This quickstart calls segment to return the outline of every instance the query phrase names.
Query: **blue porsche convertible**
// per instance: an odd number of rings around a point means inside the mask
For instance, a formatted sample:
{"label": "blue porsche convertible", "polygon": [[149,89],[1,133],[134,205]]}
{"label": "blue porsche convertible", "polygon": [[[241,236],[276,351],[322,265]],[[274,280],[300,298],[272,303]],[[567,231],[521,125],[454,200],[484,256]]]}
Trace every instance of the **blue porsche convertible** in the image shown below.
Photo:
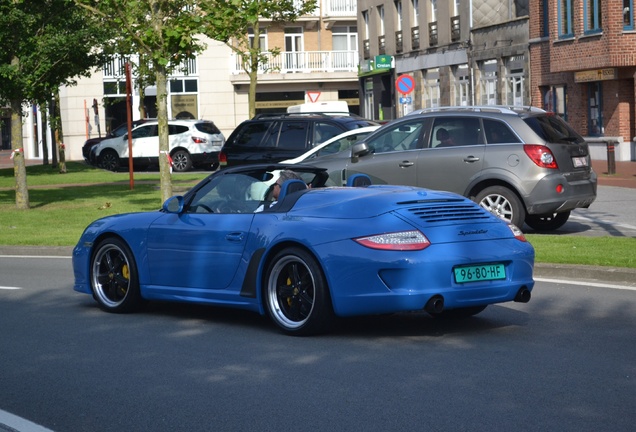
{"label": "blue porsche convertible", "polygon": [[325,170],[308,166],[262,165],[226,169],[211,174],[183,196],[171,197],[159,211],[116,215],[99,219],[86,228],[73,252],[74,290],[92,295],[102,309],[111,312],[131,312],[148,300],[177,301],[241,308],[268,315],[283,332],[292,335],[308,335],[327,331],[338,317],[424,310],[436,317],[465,317],[477,314],[490,304],[513,301],[528,302],[533,288],[534,250],[516,226],[506,223],[468,199],[452,193],[402,186],[370,185],[368,177],[358,175],[345,187],[326,187],[328,176]]}

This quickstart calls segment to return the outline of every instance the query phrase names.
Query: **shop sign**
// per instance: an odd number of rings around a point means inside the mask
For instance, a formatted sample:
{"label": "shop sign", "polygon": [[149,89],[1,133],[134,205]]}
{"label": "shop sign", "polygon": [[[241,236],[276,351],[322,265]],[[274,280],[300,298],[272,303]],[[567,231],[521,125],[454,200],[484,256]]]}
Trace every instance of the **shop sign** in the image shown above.
{"label": "shop sign", "polygon": [[617,79],[617,68],[607,68],[606,69],[602,69],[583,71],[575,72],[575,82],[579,83],[586,82],[600,81],[609,80],[613,80]]}
{"label": "shop sign", "polygon": [[375,56],[375,69],[385,69],[383,70],[391,69],[392,65],[392,56],[388,55],[378,55],[380,56]]}

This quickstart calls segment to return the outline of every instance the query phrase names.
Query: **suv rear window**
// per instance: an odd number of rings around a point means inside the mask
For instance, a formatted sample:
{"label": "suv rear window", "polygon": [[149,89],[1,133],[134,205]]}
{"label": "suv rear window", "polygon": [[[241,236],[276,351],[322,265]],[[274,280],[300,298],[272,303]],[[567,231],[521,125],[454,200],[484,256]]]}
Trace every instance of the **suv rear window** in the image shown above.
{"label": "suv rear window", "polygon": [[544,115],[540,116],[531,116],[524,119],[527,125],[544,140],[551,143],[582,143],[586,141],[560,117],[553,115]]}
{"label": "suv rear window", "polygon": [[207,134],[221,134],[220,130],[216,127],[214,123],[210,122],[200,122],[202,123],[197,123],[195,124],[195,128],[200,131]]}

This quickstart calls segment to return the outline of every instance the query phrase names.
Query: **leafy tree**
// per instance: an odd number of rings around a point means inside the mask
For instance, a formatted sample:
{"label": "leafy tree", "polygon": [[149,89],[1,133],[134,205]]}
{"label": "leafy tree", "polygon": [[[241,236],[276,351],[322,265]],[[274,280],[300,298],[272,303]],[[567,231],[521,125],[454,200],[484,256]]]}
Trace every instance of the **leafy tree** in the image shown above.
{"label": "leafy tree", "polygon": [[205,34],[213,39],[223,41],[239,56],[244,71],[248,74],[250,81],[248,96],[249,106],[249,117],[254,118],[256,90],[259,68],[264,69],[268,61],[267,52],[275,56],[280,54],[280,47],[274,47],[264,52],[260,46],[260,38],[263,20],[274,22],[294,22],[301,16],[311,13],[317,8],[317,0],[201,0],[200,5],[205,22]]}
{"label": "leafy tree", "polygon": [[101,53],[92,48],[101,44],[103,35],[97,25],[77,8],[72,0],[3,0],[0,4],[0,93],[0,103],[8,106],[11,112],[11,125],[12,147],[16,185],[16,205],[18,209],[26,209],[30,208],[24,157],[22,127],[23,105],[28,102],[45,104],[52,99],[61,85],[71,85],[75,83],[74,79],[80,76],[88,76],[92,68],[102,63]]}
{"label": "leafy tree", "polygon": [[124,54],[138,54],[140,59],[148,61],[139,67],[147,66],[152,71],[157,88],[157,113],[160,156],[159,160],[162,200],[172,197],[172,185],[168,155],[169,151],[168,117],[167,112],[167,77],[185,60],[192,57],[205,46],[195,38],[200,32],[201,18],[196,8],[197,0],[74,0],[81,6],[103,21],[104,25],[111,29],[111,43],[117,53]]}

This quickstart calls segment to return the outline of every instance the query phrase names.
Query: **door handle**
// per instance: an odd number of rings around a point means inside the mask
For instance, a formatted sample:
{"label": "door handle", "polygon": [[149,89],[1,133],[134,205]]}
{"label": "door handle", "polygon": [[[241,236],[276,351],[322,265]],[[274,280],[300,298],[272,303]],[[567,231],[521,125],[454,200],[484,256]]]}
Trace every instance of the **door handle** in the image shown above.
{"label": "door handle", "polygon": [[406,168],[410,167],[414,165],[414,162],[407,161],[403,161],[398,165],[402,168]]}
{"label": "door handle", "polygon": [[230,233],[226,235],[226,240],[230,241],[231,242],[242,242],[244,239],[244,233],[242,232],[233,232],[235,233]]}
{"label": "door handle", "polygon": [[479,157],[471,156],[466,156],[468,157],[464,158],[464,161],[470,163],[477,162],[481,159]]}

